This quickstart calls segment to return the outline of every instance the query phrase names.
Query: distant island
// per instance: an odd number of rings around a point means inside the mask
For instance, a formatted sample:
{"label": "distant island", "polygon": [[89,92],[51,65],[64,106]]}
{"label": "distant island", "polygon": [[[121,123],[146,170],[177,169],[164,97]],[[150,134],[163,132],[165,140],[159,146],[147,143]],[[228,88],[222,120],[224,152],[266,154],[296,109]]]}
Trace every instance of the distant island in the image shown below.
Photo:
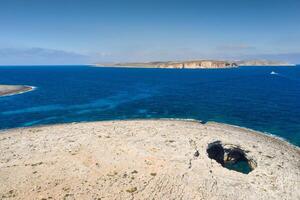
{"label": "distant island", "polygon": [[211,60],[192,60],[188,61],[166,61],[144,62],[134,62],[112,63],[97,63],[93,66],[100,67],[120,67],[143,68],[161,68],[182,69],[210,69],[235,68],[241,66],[293,66],[293,64],[291,64],[284,62],[279,61],[259,60],[236,61],[231,61]]}
{"label": "distant island", "polygon": [[19,85],[0,85],[0,97],[2,96],[6,96],[11,95],[18,94],[30,91],[34,89],[35,88],[31,86]]}

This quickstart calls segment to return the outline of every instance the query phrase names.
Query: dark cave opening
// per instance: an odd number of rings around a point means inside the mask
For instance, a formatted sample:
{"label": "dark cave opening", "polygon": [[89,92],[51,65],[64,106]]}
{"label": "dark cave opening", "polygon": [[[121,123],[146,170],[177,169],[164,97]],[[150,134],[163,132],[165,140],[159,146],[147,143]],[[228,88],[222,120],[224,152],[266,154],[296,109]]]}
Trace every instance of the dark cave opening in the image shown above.
{"label": "dark cave opening", "polygon": [[232,147],[232,146],[227,148],[222,145],[220,141],[216,141],[214,142],[209,144],[207,150],[208,157],[215,160],[219,163],[224,167],[230,170],[233,170],[242,173],[247,174],[251,172],[254,168],[253,161],[248,160],[246,153],[241,149],[238,147]]}

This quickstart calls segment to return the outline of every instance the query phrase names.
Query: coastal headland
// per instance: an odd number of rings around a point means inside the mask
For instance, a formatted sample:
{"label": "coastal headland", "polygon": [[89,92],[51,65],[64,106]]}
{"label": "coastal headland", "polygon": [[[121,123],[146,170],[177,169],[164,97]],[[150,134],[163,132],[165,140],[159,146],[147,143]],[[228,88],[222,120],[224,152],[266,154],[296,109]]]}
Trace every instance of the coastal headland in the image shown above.
{"label": "coastal headland", "polygon": [[234,68],[242,66],[293,66],[293,65],[285,62],[277,61],[258,60],[236,61],[231,61],[211,60],[190,60],[186,61],[167,61],[145,62],[134,62],[112,63],[97,63],[91,66],[102,67],[117,67],[140,68],[159,68],[180,69],[217,69],[230,68]]}
{"label": "coastal headland", "polygon": [[3,96],[13,95],[22,93],[30,91],[34,89],[35,88],[31,86],[19,85],[0,85],[0,97]]}
{"label": "coastal headland", "polygon": [[1,131],[0,136],[0,199],[7,199],[231,199],[292,199],[300,199],[300,149],[287,142],[252,130],[229,125],[210,122],[204,123],[196,121],[166,120],[136,120],[62,124],[56,125],[14,129]]}

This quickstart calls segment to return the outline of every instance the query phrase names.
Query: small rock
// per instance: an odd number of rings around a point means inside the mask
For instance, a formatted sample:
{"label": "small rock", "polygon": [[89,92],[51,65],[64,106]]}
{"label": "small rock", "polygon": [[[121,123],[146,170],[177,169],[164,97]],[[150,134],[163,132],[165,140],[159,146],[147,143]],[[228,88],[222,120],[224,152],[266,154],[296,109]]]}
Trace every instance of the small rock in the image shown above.
{"label": "small rock", "polygon": [[156,176],[158,174],[156,173],[150,173],[151,176]]}
{"label": "small rock", "polygon": [[176,141],[174,140],[166,140],[166,142],[173,143]]}
{"label": "small rock", "polygon": [[196,150],[196,152],[194,154],[195,157],[198,157],[200,155],[198,150]]}
{"label": "small rock", "polygon": [[137,191],[137,187],[134,187],[126,190],[127,192],[132,193],[136,191]]}

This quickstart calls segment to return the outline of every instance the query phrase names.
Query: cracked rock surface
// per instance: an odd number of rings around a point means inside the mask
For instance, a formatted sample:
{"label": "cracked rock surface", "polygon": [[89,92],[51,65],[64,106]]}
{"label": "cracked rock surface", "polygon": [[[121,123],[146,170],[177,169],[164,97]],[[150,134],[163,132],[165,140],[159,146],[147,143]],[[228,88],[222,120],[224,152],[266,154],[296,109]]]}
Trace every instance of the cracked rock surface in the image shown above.
{"label": "cracked rock surface", "polygon": [[[300,150],[284,141],[247,129],[211,122],[204,124],[197,122],[174,120],[136,120],[132,121],[115,121],[67,124],[9,130],[0,132],[0,199],[152,199],[273,199],[300,199]],[[218,140],[226,147],[234,146],[243,149],[247,154],[247,158],[255,161],[256,166],[248,175],[224,168],[220,163],[208,157],[207,152],[208,144]]]}

